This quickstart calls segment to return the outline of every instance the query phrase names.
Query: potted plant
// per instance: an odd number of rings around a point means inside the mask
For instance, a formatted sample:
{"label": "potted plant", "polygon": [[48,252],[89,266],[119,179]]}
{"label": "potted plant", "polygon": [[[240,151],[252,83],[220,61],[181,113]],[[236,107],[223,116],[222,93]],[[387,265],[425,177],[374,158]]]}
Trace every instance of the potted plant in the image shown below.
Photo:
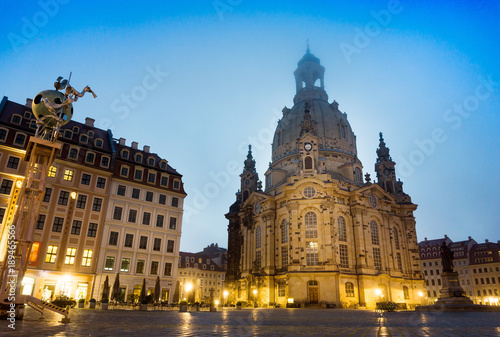
{"label": "potted plant", "polygon": [[96,304],[96,300],[93,298],[92,297],[89,301],[89,308],[94,309],[95,309]]}
{"label": "potted plant", "polygon": [[78,302],[78,308],[84,308],[85,303],[85,299],[81,298],[83,299],[79,299]]}
{"label": "potted plant", "polygon": [[101,303],[101,309],[104,310],[108,310],[109,301],[110,300],[106,298],[102,298]]}
{"label": "potted plant", "polygon": [[149,302],[147,298],[145,298],[141,301],[140,310],[143,311],[147,311],[148,305]]}
{"label": "potted plant", "polygon": [[187,303],[188,305],[187,301],[181,301],[180,304],[180,312],[187,312]]}
{"label": "potted plant", "polygon": [[239,300],[236,304],[236,308],[237,310],[241,310],[242,306],[242,302],[240,301]]}

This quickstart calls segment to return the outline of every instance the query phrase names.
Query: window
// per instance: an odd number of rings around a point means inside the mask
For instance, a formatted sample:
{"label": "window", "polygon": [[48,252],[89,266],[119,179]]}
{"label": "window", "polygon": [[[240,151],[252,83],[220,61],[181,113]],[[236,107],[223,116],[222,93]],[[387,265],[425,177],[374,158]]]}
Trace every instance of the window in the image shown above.
{"label": "window", "polygon": [[401,253],[397,252],[396,255],[397,262],[397,266],[398,270],[403,271],[402,264]]}
{"label": "window", "polygon": [[7,130],[3,129],[0,129],[0,141],[5,142],[7,135],[8,131],[7,133]]}
{"label": "window", "polygon": [[117,191],[117,195],[121,196],[125,196],[126,190],[126,186],[122,185],[118,185]]}
{"label": "window", "polygon": [[404,298],[405,300],[409,300],[410,298],[409,294],[409,290],[407,286],[403,286],[403,290]]}
{"label": "window", "polygon": [[133,234],[126,234],[125,240],[124,247],[131,248],[133,244]]}
{"label": "window", "polygon": [[12,123],[20,125],[22,120],[22,117],[19,115],[13,115],[11,119],[11,121]]}
{"label": "window", "polygon": [[151,213],[147,212],[145,212],[143,213],[143,217],[142,224],[145,225],[150,225],[150,223]]}
{"label": "window", "polygon": [[400,245],[398,232],[397,228],[394,228],[393,232],[394,234],[394,239],[395,247],[396,249],[400,249]]}
{"label": "window", "polygon": [[318,244],[317,242],[313,242],[307,241],[306,244],[306,264],[309,266],[314,266],[319,264]]}
{"label": "window", "polygon": [[104,270],[107,270],[112,271],[114,267],[114,265],[115,257],[113,257],[107,256],[106,259]]}
{"label": "window", "polygon": [[64,180],[72,182],[71,181],[73,180],[74,172],[73,170],[66,169],[63,177]]}
{"label": "window", "polygon": [[166,162],[163,160],[162,162],[161,160],[160,167],[161,169],[165,170],[167,166]]}
{"label": "window", "polygon": [[13,182],[12,180],[4,179],[1,184],[0,187],[0,194],[3,194],[10,195],[13,184]]}
{"label": "window", "polygon": [[281,231],[281,243],[288,243],[288,223],[286,219],[284,219],[281,223],[280,227]]}
{"label": "window", "polygon": [[377,224],[373,221],[370,222],[370,227],[372,244],[377,245],[379,245],[379,241],[378,228]]}
{"label": "window", "polygon": [[154,184],[156,179],[156,174],[154,173],[148,173],[148,183],[150,183]]}
{"label": "window", "polygon": [[36,224],[35,230],[36,229],[43,230],[45,221],[46,219],[46,215],[42,214],[39,214]]}
{"label": "window", "polygon": [[168,240],[167,243],[167,252],[169,253],[173,253],[174,251],[174,241],[172,240]]}
{"label": "window", "polygon": [[81,184],[84,185],[90,185],[91,179],[91,175],[83,173],[82,175]]}
{"label": "window", "polygon": [[154,238],[153,250],[156,251],[160,251],[161,247],[161,238]]}
{"label": "window", "polygon": [[124,177],[128,177],[129,173],[129,168],[125,166],[122,166],[120,171],[120,175]]}
{"label": "window", "polygon": [[340,266],[344,268],[348,268],[349,267],[348,254],[348,246],[344,244],[340,244],[339,247],[340,265]]}
{"label": "window", "polygon": [[154,158],[148,158],[148,164],[149,166],[153,166],[155,165],[155,161]]}
{"label": "window", "polygon": [[71,230],[71,234],[75,235],[79,235],[81,230],[82,222],[82,221],[77,220],[73,220],[73,222]]}
{"label": "window", "polygon": [[172,276],[172,263],[166,262],[165,265],[164,272],[164,276]]}
{"label": "window", "polygon": [[160,183],[161,186],[167,187],[168,185],[168,177],[166,176],[161,176]]}
{"label": "window", "polygon": [[147,249],[147,241],[148,237],[144,236],[142,236],[140,237],[140,241],[139,248],[142,249]]}
{"label": "window", "polygon": [[261,250],[257,250],[255,256],[256,256],[255,260],[254,265],[256,269],[260,269],[262,265],[262,254]]}
{"label": "window", "polygon": [[174,180],[173,187],[175,189],[180,189],[180,181],[178,180]]}
{"label": "window", "polygon": [[92,250],[85,249],[83,255],[82,262],[82,266],[91,266],[91,263],[93,252]]}
{"label": "window", "polygon": [[256,249],[262,248],[261,247],[261,226],[257,226],[255,234]]}
{"label": "window", "polygon": [[121,266],[120,271],[123,272],[127,272],[129,271],[130,263],[130,259],[128,258],[122,258]]}
{"label": "window", "polygon": [[66,191],[60,191],[58,202],[59,205],[67,205],[68,203],[70,193]]}
{"label": "window", "polygon": [[136,222],[137,214],[137,210],[135,210],[131,209],[130,211],[129,209],[128,222],[134,223]]}
{"label": "window", "polygon": [[151,202],[153,201],[153,192],[148,192],[150,191],[146,192],[146,201]]}
{"label": "window", "polygon": [[179,201],[180,200],[176,197],[173,197],[172,199],[171,206],[176,207],[178,207]]}
{"label": "window", "polygon": [[141,163],[142,161],[142,155],[138,154],[136,154],[135,158],[136,162],[137,162]]}
{"label": "window", "polygon": [[79,132],[79,128],[76,126],[75,125],[72,129],[73,133],[78,134]]}
{"label": "window", "polygon": [[62,232],[63,225],[64,221],[64,219],[60,217],[55,217],[54,220],[52,230],[54,232]]}
{"label": "window", "polygon": [[117,245],[118,237],[119,233],[117,232],[111,231],[110,234],[109,241],[109,245],[115,246]]}
{"label": "window", "polygon": [[128,159],[129,155],[129,152],[125,150],[123,150],[122,153],[122,158],[127,159]]}
{"label": "window", "polygon": [[96,237],[98,225],[97,223],[89,223],[89,226],[87,236],[90,237]]}
{"label": "window", "polygon": [[174,230],[176,229],[176,222],[177,218],[171,217],[170,218],[169,229]]}
{"label": "window", "polygon": [[372,249],[374,250],[373,251],[374,267],[377,269],[381,269],[381,259],[380,248],[376,247]]}
{"label": "window", "polygon": [[99,148],[102,148],[103,147],[103,143],[102,139],[97,138],[95,141],[95,146]]}
{"label": "window", "polygon": [[144,273],[144,269],[145,261],[143,260],[137,260],[136,269],[136,273],[140,274]]}
{"label": "window", "polygon": [[313,212],[307,212],[305,216],[305,226],[306,238],[316,238],[318,237],[317,230],[317,218],[315,213]]}
{"label": "window", "polygon": [[54,166],[50,166],[48,173],[48,177],[56,177],[57,169],[58,168]]}
{"label": "window", "polygon": [[102,156],[101,159],[101,166],[106,168],[109,167],[109,163],[110,161],[109,157],[105,156]]}
{"label": "window", "polygon": [[158,268],[159,264],[158,261],[152,261],[151,264],[151,269],[150,274],[153,275],[157,275],[158,273]]}
{"label": "window", "polygon": [[166,195],[160,194],[159,197],[159,204],[165,205],[166,203]]}
{"label": "window", "polygon": [[84,143],[86,144],[88,140],[88,139],[87,135],[81,135],[80,138],[80,142]]}
{"label": "window", "polygon": [[43,197],[43,202],[50,202],[51,195],[52,191],[52,188],[46,188],[45,190],[44,199]]}
{"label": "window", "polygon": [[87,152],[86,158],[85,159],[86,163],[88,163],[93,164],[95,159],[95,154],[90,152]]}
{"label": "window", "polygon": [[310,170],[313,169],[313,162],[311,157],[310,156],[306,156],[304,160],[304,167],[306,170]]}
{"label": "window", "polygon": [[340,136],[343,140],[344,139],[346,138],[345,133],[345,125],[340,125]]}
{"label": "window", "polygon": [[102,199],[100,198],[94,198],[92,207],[92,211],[95,211],[100,212],[101,210],[102,203]]}
{"label": "window", "polygon": [[96,187],[99,188],[105,188],[106,180],[106,178],[100,177],[99,178],[98,176],[97,181]]}
{"label": "window", "polygon": [[16,157],[14,157],[10,156],[7,163],[7,168],[16,169],[18,168],[20,160],[20,158]]}
{"label": "window", "polygon": [[133,188],[132,193],[132,198],[137,199],[141,198],[140,197],[140,190],[136,188]]}
{"label": "window", "polygon": [[67,248],[67,251],[65,259],[65,264],[68,265],[74,265],[75,258],[76,254],[76,248]]}
{"label": "window", "polygon": [[5,215],[6,209],[4,208],[0,208],[0,224],[2,223]]}
{"label": "window", "polygon": [[316,191],[313,187],[309,186],[305,188],[304,187],[303,194],[305,198],[312,198],[316,195]]}
{"label": "window", "polygon": [[346,281],[345,286],[346,297],[354,297],[354,286],[352,282],[347,282]]}
{"label": "window", "polygon": [[354,177],[356,182],[361,182],[361,183],[363,182],[362,173],[361,169],[358,167],[357,166],[354,170]]}
{"label": "window", "polygon": [[45,260],[46,263],[54,263],[56,259],[56,257],[58,246],[52,245],[48,245],[47,252]]}
{"label": "window", "polygon": [[158,214],[157,216],[156,227],[163,227],[164,219],[164,215]]}
{"label": "window", "polygon": [[78,150],[75,148],[71,148],[69,152],[69,158],[73,159],[77,159],[78,155]]}
{"label": "window", "polygon": [[116,220],[121,220],[122,216],[122,214],[123,208],[121,207],[116,207],[114,208],[113,219]]}
{"label": "window", "polygon": [[339,241],[347,242],[347,237],[345,219],[341,216],[339,216],[338,219],[338,229]]}
{"label": "window", "polygon": [[142,176],[143,172],[142,170],[137,169],[135,170],[134,179],[138,180],[142,180]]}
{"label": "window", "polygon": [[284,267],[288,266],[289,259],[288,254],[288,246],[284,246],[282,247],[281,248],[281,261],[282,267]]}
{"label": "window", "polygon": [[26,138],[27,137],[23,134],[16,134],[15,141],[14,139],[14,144],[21,146],[23,146],[25,142]]}
{"label": "window", "polygon": [[85,209],[86,205],[87,197],[86,195],[79,195],[77,199],[76,208]]}

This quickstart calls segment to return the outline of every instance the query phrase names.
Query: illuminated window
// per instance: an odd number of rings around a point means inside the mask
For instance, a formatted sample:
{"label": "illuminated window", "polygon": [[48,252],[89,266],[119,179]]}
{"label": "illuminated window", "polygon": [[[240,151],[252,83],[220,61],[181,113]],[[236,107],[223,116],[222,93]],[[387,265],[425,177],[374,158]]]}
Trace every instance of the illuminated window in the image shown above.
{"label": "illuminated window", "polygon": [[83,254],[82,265],[83,266],[91,266],[91,263],[93,252],[92,250],[85,249]]}
{"label": "illuminated window", "polygon": [[306,263],[309,267],[310,266],[318,265],[319,263],[318,242],[308,242],[310,241],[306,242]]}
{"label": "illuminated window", "polygon": [[114,266],[115,257],[113,257],[107,256],[106,259],[104,270],[113,270]]}
{"label": "illuminated window", "polygon": [[339,247],[340,265],[340,266],[344,268],[348,268],[349,267],[348,256],[348,246],[344,244],[340,244]]}
{"label": "illuminated window", "polygon": [[40,247],[40,243],[38,242],[34,242],[31,249],[28,262],[31,265],[36,265],[38,261],[39,251]]}
{"label": "illuminated window", "polygon": [[261,230],[261,226],[257,226],[256,230],[255,239],[256,245],[256,249],[262,248],[261,247],[261,234],[262,236]]}
{"label": "illuminated window", "polygon": [[75,258],[76,254],[76,248],[67,248],[67,251],[65,260],[65,264],[68,265],[73,265],[74,263]]}
{"label": "illuminated window", "polygon": [[54,166],[50,166],[48,174],[48,177],[55,177],[57,172],[57,167]]}
{"label": "illuminated window", "polygon": [[278,297],[285,297],[286,293],[286,286],[285,282],[280,282],[278,285]]}
{"label": "illuminated window", "polygon": [[318,237],[317,228],[317,218],[315,213],[313,212],[307,212],[305,216],[305,224],[306,238],[316,238]]}
{"label": "illuminated window", "polygon": [[346,297],[354,297],[354,286],[352,282],[347,282],[346,281],[345,286]]}
{"label": "illuminated window", "polygon": [[403,289],[404,299],[408,300],[409,298],[410,300],[409,291],[409,290],[407,286],[403,286]]}
{"label": "illuminated window", "polygon": [[286,219],[284,219],[281,223],[281,243],[288,243],[288,223]]}
{"label": "illuminated window", "polygon": [[345,220],[342,216],[338,217],[338,229],[339,241],[343,241],[345,242],[347,241],[347,237]]}
{"label": "illuminated window", "polygon": [[58,246],[53,245],[49,245],[47,249],[47,253],[46,255],[45,262],[50,263],[54,263],[56,259],[57,251]]}
{"label": "illuminated window", "polygon": [[261,267],[262,253],[259,249],[257,252],[256,250],[256,255],[255,262],[254,264],[256,269],[260,269]]}
{"label": "illuminated window", "polygon": [[73,170],[66,169],[64,174],[63,179],[67,181],[71,181],[73,180],[74,172]]}
{"label": "illuminated window", "polygon": [[372,244],[377,245],[379,245],[379,239],[378,228],[377,224],[373,221],[371,221],[370,224],[371,238]]}
{"label": "illuminated window", "polygon": [[130,263],[130,259],[128,258],[122,258],[121,266],[120,271],[123,272],[127,272],[129,271]]}
{"label": "illuminated window", "polygon": [[381,259],[380,248],[376,247],[373,248],[373,253],[374,267],[377,269],[381,269]]}

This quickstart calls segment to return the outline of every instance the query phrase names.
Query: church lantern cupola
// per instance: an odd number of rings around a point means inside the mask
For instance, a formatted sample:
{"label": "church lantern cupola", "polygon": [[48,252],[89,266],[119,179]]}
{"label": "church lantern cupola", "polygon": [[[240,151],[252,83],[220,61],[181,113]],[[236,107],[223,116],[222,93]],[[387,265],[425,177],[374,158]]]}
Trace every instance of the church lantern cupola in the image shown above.
{"label": "church lantern cupola", "polygon": [[298,68],[295,70],[294,74],[296,82],[296,94],[294,98],[294,104],[295,104],[305,99],[320,99],[328,101],[328,96],[324,89],[324,76],[325,68],[320,64],[320,60],[310,52],[309,46],[306,53],[298,63]]}

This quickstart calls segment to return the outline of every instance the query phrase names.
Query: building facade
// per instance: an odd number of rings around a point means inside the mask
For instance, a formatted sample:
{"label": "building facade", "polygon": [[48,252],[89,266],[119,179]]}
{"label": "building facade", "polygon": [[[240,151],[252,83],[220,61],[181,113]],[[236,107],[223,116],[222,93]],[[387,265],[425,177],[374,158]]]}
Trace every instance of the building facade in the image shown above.
{"label": "building facade", "polygon": [[[144,179],[128,179],[120,175],[119,169],[122,165],[121,151],[127,147],[131,153],[139,152],[134,146],[128,147],[113,138],[111,131],[95,128],[93,119],[87,118],[85,123],[71,121],[62,127],[58,142],[63,145],[49,170],[42,202],[34,229],[34,241],[29,259],[29,265],[23,281],[22,293],[51,301],[56,296],[63,295],[78,299],[98,298],[102,287],[100,274],[109,274],[111,283],[119,269],[105,269],[106,254],[122,260],[121,251],[113,255],[106,250],[109,240],[110,226],[120,233],[125,233],[130,225],[126,220],[122,223],[113,222],[113,211],[119,199],[118,185],[132,185],[141,190],[141,198],[147,200],[149,191],[153,193],[153,199],[146,208],[153,214],[164,214],[166,226],[158,232],[147,233],[151,248],[146,252],[148,264],[153,254],[159,263],[171,262],[171,275],[163,277],[164,273],[159,273],[166,290],[170,290],[177,277],[176,263],[180,238],[184,192],[180,175],[163,160],[154,154],[144,155],[144,162],[127,163],[131,168],[145,173]],[[34,135],[36,128],[36,120],[31,111],[31,99],[25,105],[17,104],[4,97],[0,104],[0,219],[2,235],[0,245],[4,252],[6,236],[4,230],[13,220],[19,191],[26,171],[24,156],[29,137]],[[120,276],[127,292],[133,291],[132,283],[127,277],[125,270]],[[131,198],[125,202],[121,201],[127,212],[135,200]],[[154,250],[156,238],[161,238],[160,251]],[[170,217],[176,218],[173,231],[167,222]],[[163,176],[170,178],[167,186],[162,186]],[[170,241],[174,241],[172,252],[166,250]],[[155,175],[153,184],[150,177],[151,173]],[[138,220],[134,227],[140,227]],[[144,225],[141,230],[148,232]],[[162,193],[165,197],[161,204]],[[138,213],[143,208],[137,208]]]}
{"label": "building facade", "polygon": [[347,115],[341,112],[336,101],[329,103],[324,87],[324,69],[319,60],[307,50],[294,73],[296,81],[296,91],[293,108],[283,108],[283,118],[278,122],[272,146],[272,161],[265,175],[265,189],[262,188],[250,148],[241,176],[241,188],[226,217],[229,221],[228,230],[228,263],[227,280],[232,301],[254,301],[263,306],[278,304],[283,305],[335,305],[339,307],[365,306],[372,309],[378,301],[389,300],[411,306],[421,303],[421,296],[425,290],[419,260],[414,213],[417,206],[403,190],[401,181],[397,180],[392,159],[381,134],[375,167],[377,182],[372,184],[368,174],[363,182],[362,162],[357,157],[356,138],[347,120]]}

